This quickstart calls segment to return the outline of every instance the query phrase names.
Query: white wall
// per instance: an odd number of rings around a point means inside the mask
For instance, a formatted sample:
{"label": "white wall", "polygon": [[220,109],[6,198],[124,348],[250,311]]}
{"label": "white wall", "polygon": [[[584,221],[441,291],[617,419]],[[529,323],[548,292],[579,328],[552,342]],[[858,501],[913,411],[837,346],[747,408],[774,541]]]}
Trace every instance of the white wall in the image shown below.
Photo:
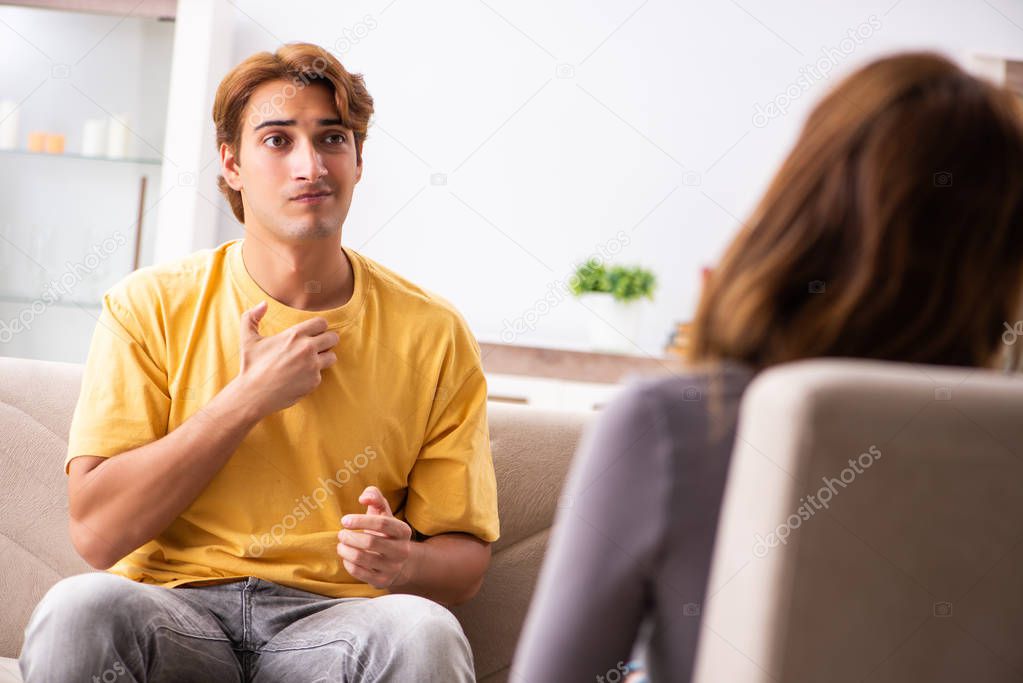
{"label": "white wall", "polygon": [[[500,340],[507,321],[536,318],[535,330],[514,339],[520,343],[585,347],[588,313],[559,292],[574,264],[624,231],[632,242],[616,257],[618,262],[643,264],[657,271],[662,284],[637,342],[648,352],[658,352],[674,323],[693,314],[700,266],[711,265],[755,202],[792,141],[809,106],[836,77],[872,58],[899,49],[930,48],[958,57],[970,52],[1023,55],[1023,2],[1016,0],[886,0],[882,2],[670,2],[666,0],[539,2],[377,0],[339,4],[298,0],[282,5],[266,1],[236,0],[230,8],[234,62],[287,41],[309,40],[333,49],[350,69],[364,73],[378,109],[366,148],[366,169],[343,241],[454,301],[482,340]],[[66,127],[69,151],[77,150],[81,119],[102,111],[68,86],[72,81],[109,111],[134,111],[140,136],[158,148],[163,137],[162,105],[151,75],[168,68],[171,24],[0,7],[0,97],[28,97],[21,127]],[[50,225],[51,242],[65,260],[84,255],[87,228],[99,235],[124,226],[114,218],[135,209],[119,167],[55,170],[5,158],[0,164],[3,234],[23,242],[39,221]],[[40,328],[64,332],[58,348],[49,333],[0,347],[2,354],[82,360],[91,329],[85,314],[85,326],[62,327],[63,310],[54,308]],[[785,115],[754,125],[755,108],[785,96],[787,88],[796,94]],[[23,257],[6,242],[0,244],[0,283],[9,284]],[[811,77],[805,92],[797,81],[827,48],[832,66],[829,78]],[[217,215],[216,243],[242,234],[226,209]],[[50,62],[74,64],[70,81],[52,78]],[[212,176],[204,175],[202,193],[216,197]],[[858,27],[870,37],[842,43]],[[0,321],[20,312],[0,306]],[[446,185],[430,184],[433,174],[445,174]],[[74,63],[98,40],[99,45],[85,60]],[[136,152],[153,150],[135,138]],[[132,83],[130,96],[116,83]],[[562,303],[547,307],[547,295]]]}
{"label": "white wall", "polygon": [[[897,49],[936,49],[957,58],[973,51],[1023,54],[1023,4],[1017,0],[889,0],[852,3],[745,0],[741,2],[600,1],[548,2],[449,1],[291,2],[285,12],[266,0],[238,0],[234,38],[235,61],[283,42],[306,40],[332,49],[350,69],[364,73],[378,111],[365,149],[366,171],[342,240],[455,302],[481,339],[499,340],[506,320],[547,310],[540,304],[552,283],[566,280],[574,264],[623,229],[632,239],[617,261],[653,267],[662,282],[656,302],[649,310],[639,344],[649,352],[659,351],[675,321],[689,319],[695,307],[700,266],[711,265],[755,202],[794,139],[807,109],[834,79],[867,60]],[[586,312],[568,300],[539,317],[535,330],[516,339],[520,343],[585,346]],[[831,48],[831,78],[814,77],[805,92],[795,84],[788,114],[754,126],[755,104],[766,105],[796,83],[804,67],[815,64]],[[222,218],[219,235],[226,240],[242,234],[236,222]],[[432,173],[445,173],[447,185],[430,185]],[[867,38],[841,42],[858,27]]]}

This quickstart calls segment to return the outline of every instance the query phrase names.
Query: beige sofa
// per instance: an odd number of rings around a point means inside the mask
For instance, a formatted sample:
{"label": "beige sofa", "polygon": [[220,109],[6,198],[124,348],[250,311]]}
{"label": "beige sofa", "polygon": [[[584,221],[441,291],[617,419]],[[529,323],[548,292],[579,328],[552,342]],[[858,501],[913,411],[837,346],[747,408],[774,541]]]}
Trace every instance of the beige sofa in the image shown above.
{"label": "beige sofa", "polygon": [[[0,683],[20,680],[16,664],[29,614],[48,588],[62,577],[93,570],[73,551],[67,531],[66,477],[61,466],[67,447],[66,437],[80,384],[81,365],[0,358],[0,510]],[[560,487],[581,432],[591,413],[559,413],[494,403],[489,408],[493,452],[498,480],[502,535],[494,547],[492,563],[483,587],[475,599],[455,609],[472,645],[479,680],[494,683],[506,681],[517,637],[526,613],[556,505]]]}
{"label": "beige sofa", "polygon": [[[752,385],[744,398],[736,449],[724,500],[707,599],[703,605],[679,604],[677,619],[703,617],[695,683],[793,683],[859,681],[878,683],[989,681],[998,683],[1023,680],[1023,419],[1023,381],[989,372],[859,361],[816,360],[765,371]],[[65,476],[60,468],[81,366],[0,358],[0,622],[0,658],[18,654],[24,625],[36,601],[61,577],[90,570],[72,551],[66,532]],[[532,591],[563,477],[589,414],[555,413],[494,403],[490,415],[503,533],[481,594],[456,611],[473,645],[479,681],[504,682]],[[826,508],[798,516],[808,494],[820,495],[824,479],[838,480]],[[18,681],[14,659],[0,659],[0,682]],[[845,472],[849,459],[863,456],[858,474]]]}

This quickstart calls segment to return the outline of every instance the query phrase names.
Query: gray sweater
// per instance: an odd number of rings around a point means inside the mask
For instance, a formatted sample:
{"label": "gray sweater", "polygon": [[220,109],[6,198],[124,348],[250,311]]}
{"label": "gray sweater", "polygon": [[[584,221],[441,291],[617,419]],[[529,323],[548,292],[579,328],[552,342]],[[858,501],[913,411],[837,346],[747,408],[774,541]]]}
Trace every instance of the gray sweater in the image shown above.
{"label": "gray sweater", "polygon": [[632,381],[584,434],[566,483],[538,585],[515,658],[510,680],[516,683],[611,683],[622,680],[635,644],[645,651],[645,665],[652,681],[690,681],[719,511],[733,445],[740,399],[754,372],[745,366],[726,364],[716,370],[695,370],[665,378]]}

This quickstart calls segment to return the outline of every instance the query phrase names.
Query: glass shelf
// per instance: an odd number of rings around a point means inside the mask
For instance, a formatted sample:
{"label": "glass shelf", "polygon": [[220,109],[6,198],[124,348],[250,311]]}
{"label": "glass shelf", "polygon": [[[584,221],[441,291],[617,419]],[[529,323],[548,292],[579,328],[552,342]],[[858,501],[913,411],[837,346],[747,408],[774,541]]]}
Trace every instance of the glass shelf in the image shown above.
{"label": "glass shelf", "polygon": [[128,164],[160,166],[162,163],[162,159],[143,158],[114,158],[108,157],[88,156],[72,153],[56,153],[36,152],[20,149],[12,150],[0,150],[0,155],[37,157],[42,158],[65,158],[86,161],[91,161]]}
{"label": "glass shelf", "polygon": [[84,307],[89,308],[102,308],[102,302],[97,300],[82,300],[70,298],[57,299],[50,302],[46,303],[42,296],[36,297],[31,297],[12,293],[0,292],[0,304],[5,303],[13,303],[32,304],[37,302],[41,302],[46,306],[55,306],[80,308]]}

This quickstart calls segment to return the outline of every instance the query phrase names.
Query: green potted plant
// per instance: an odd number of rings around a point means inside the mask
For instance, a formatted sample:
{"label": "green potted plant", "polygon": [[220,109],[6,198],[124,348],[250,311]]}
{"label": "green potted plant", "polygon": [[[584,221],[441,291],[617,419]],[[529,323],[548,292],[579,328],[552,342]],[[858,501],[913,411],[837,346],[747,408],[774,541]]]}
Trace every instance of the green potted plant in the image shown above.
{"label": "green potted plant", "polygon": [[642,299],[652,300],[657,284],[656,276],[650,270],[637,266],[607,266],[600,260],[591,258],[577,267],[569,282],[570,291],[590,313],[588,319],[591,347],[595,350],[616,352],[636,353],[643,309],[640,304]]}

